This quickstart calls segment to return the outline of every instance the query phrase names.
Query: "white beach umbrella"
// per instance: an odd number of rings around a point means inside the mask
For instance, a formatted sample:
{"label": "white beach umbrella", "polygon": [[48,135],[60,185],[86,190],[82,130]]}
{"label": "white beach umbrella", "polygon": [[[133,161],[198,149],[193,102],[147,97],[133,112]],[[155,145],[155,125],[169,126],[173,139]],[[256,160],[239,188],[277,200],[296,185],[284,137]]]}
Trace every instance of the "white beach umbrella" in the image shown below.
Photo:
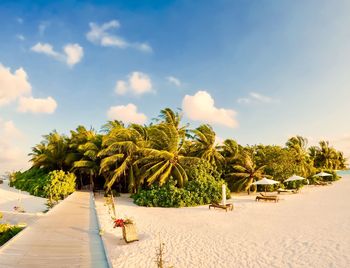
{"label": "white beach umbrella", "polygon": [[332,176],[334,175],[325,172],[321,172],[319,173],[314,175],[313,177],[323,177]]}
{"label": "white beach umbrella", "polygon": [[296,181],[301,180],[305,180],[305,178],[304,177],[298,176],[294,174],[294,175],[284,181],[285,182]]}
{"label": "white beach umbrella", "polygon": [[264,178],[260,180],[253,183],[251,184],[256,185],[265,185],[265,192],[266,194],[266,189],[267,185],[271,185],[276,184],[281,182],[270,179],[267,179],[265,176]]}

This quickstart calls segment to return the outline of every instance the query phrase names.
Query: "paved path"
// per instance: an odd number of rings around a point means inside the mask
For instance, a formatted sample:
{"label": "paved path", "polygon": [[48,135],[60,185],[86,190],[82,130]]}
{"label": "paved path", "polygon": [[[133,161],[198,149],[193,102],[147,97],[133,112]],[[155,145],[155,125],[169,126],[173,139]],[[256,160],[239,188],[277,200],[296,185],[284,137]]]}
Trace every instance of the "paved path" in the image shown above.
{"label": "paved path", "polygon": [[98,231],[97,220],[92,197],[90,192],[75,192],[55,208],[32,225],[23,231],[11,241],[0,249],[0,268],[15,268],[66,267],[92,267],[101,268],[108,267],[106,258]]}

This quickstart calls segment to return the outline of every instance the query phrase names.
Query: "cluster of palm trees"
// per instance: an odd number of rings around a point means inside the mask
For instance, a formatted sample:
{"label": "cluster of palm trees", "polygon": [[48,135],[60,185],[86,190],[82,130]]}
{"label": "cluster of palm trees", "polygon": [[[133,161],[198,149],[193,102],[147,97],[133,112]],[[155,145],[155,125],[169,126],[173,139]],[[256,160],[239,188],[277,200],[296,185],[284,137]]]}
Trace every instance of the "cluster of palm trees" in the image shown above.
{"label": "cluster of palm trees", "polygon": [[[111,189],[118,186],[123,191],[134,192],[155,183],[162,185],[171,178],[176,181],[178,187],[183,187],[188,179],[186,164],[190,161],[194,163],[199,159],[206,161],[230,184],[233,190],[249,190],[252,183],[263,176],[269,175],[269,168],[273,170],[269,162],[276,162],[273,155],[268,154],[267,146],[260,145],[243,147],[230,138],[218,145],[216,141],[216,135],[212,127],[206,124],[192,130],[186,125],[181,125],[181,113],[167,108],[160,111],[160,115],[149,125],[130,124],[126,127],[121,121],[110,121],[102,127],[100,132],[80,126],[68,136],[58,134],[56,131],[44,136],[44,140],[33,148],[31,155],[32,168],[43,168],[49,171],[54,170],[61,170],[74,172],[78,179],[78,185],[91,184],[96,187],[104,187]],[[329,146],[328,142],[320,141],[320,147],[311,147],[307,150],[307,140],[299,136],[288,139],[286,147],[275,147],[274,149],[280,157],[285,157],[284,162],[296,163],[294,172],[306,174],[311,172],[312,168],[325,168],[340,169],[345,168],[345,159],[342,153]]]}

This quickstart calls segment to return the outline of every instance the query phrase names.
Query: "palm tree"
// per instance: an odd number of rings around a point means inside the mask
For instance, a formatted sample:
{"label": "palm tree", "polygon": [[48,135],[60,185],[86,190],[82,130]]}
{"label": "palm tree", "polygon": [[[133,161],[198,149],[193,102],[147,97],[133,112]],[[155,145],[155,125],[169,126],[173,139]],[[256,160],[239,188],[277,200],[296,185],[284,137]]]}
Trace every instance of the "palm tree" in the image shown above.
{"label": "palm tree", "polygon": [[149,186],[158,180],[159,185],[162,185],[172,177],[177,181],[177,187],[183,187],[188,178],[186,173],[180,161],[187,158],[182,153],[182,145],[183,143],[181,135],[178,130],[173,124],[165,123],[160,123],[160,124],[149,127],[150,148],[143,148],[142,153],[142,158],[135,162],[141,166],[141,177],[142,183],[145,179]]}
{"label": "palm tree", "polygon": [[198,157],[203,159],[207,161],[214,166],[220,168],[224,161],[225,160],[218,150],[218,146],[216,146],[216,138],[215,140],[216,135],[212,127],[206,124],[207,125],[202,125],[192,131],[194,134],[194,141],[192,147],[192,156]]}
{"label": "palm tree", "polygon": [[265,165],[257,166],[255,162],[251,152],[246,152],[245,151],[240,159],[240,163],[233,166],[233,168],[235,171],[227,175],[233,177],[235,180],[233,184],[236,188],[237,191],[241,191],[243,189],[249,193],[247,194],[250,194],[250,190],[252,183],[256,180],[262,179],[262,178],[267,175],[264,175],[264,171]]}
{"label": "palm tree", "polygon": [[225,159],[226,164],[232,163],[233,161],[237,160],[238,152],[239,154],[240,147],[236,141],[232,139],[226,139],[221,146],[217,147],[219,148],[222,155]]}
{"label": "palm tree", "polygon": [[32,153],[29,154],[31,157],[30,161],[32,162],[32,167],[43,168],[50,170],[63,170],[68,171],[70,168],[69,163],[70,163],[68,155],[69,155],[70,151],[68,139],[66,136],[58,134],[55,130],[51,133],[43,136],[44,140],[39,144],[32,148]]}
{"label": "palm tree", "polygon": [[147,147],[147,128],[139,125],[133,124],[128,129],[121,126],[117,126],[111,129],[109,133],[103,137],[102,144],[103,148],[98,155],[98,156],[102,158],[100,168],[100,173],[105,175],[107,178],[106,187],[109,191],[114,183],[119,181],[123,177],[128,177],[128,184],[127,182],[129,192],[135,192],[138,188],[140,184],[138,167],[135,163],[143,149],[143,148]]}
{"label": "palm tree", "polygon": [[294,154],[298,169],[296,172],[304,176],[308,176],[311,172],[312,168],[312,162],[308,154],[307,153],[307,148],[308,140],[305,138],[301,136],[294,136],[296,137],[291,137],[286,143],[286,147]]}
{"label": "palm tree", "polygon": [[[72,170],[81,174],[85,174],[89,176],[90,181],[90,185],[94,188],[94,179],[98,175],[100,162],[97,156],[101,148],[102,140],[102,136],[97,134],[93,129],[89,130],[86,130],[85,127],[79,126],[76,131],[71,131],[70,147],[74,149],[75,162],[74,160]],[[82,186],[82,180],[81,183]]]}
{"label": "palm tree", "polygon": [[328,141],[320,141],[319,143],[320,147],[319,148],[319,152],[320,166],[323,168],[329,169],[333,169],[335,163],[337,158],[337,154],[336,150],[332,147],[331,148]]}

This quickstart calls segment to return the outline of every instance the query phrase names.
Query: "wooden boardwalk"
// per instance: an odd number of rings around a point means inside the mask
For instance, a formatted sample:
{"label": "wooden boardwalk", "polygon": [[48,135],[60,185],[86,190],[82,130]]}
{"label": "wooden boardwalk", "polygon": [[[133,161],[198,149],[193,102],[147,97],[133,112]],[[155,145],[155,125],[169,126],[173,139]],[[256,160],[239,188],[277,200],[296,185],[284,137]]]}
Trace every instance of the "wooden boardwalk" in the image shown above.
{"label": "wooden boardwalk", "polygon": [[15,268],[66,267],[92,267],[101,268],[108,267],[107,261],[99,234],[97,220],[91,192],[75,192],[60,204],[32,225],[23,231],[11,241],[0,249],[0,268]]}

